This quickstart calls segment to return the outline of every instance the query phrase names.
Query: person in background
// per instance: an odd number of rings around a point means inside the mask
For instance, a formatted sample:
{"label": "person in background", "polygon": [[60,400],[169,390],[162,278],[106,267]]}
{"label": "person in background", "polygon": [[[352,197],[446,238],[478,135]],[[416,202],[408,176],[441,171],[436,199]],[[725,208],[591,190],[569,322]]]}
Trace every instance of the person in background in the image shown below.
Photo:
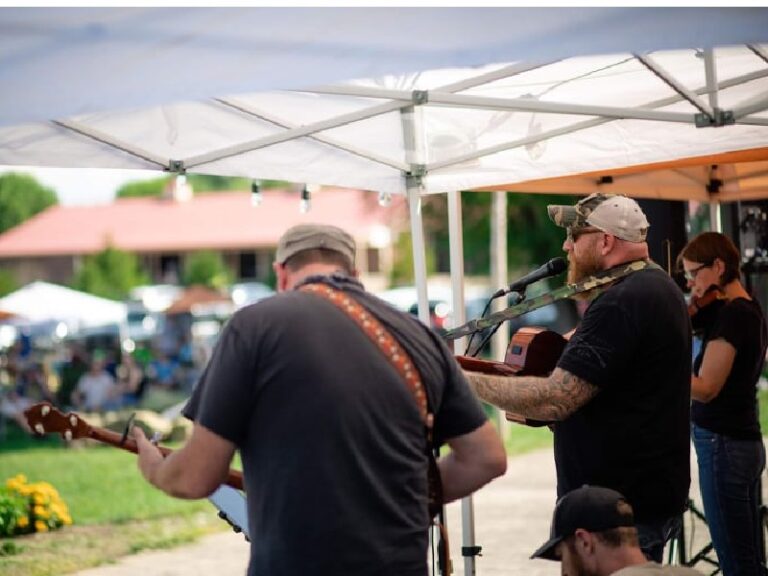
{"label": "person in background", "polygon": [[[761,527],[759,503],[760,477],[765,466],[765,451],[758,417],[757,398],[757,383],[763,369],[768,338],[765,319],[760,306],[746,291],[740,280],[740,254],[728,236],[714,232],[704,232],[690,241],[680,253],[678,260],[683,269],[690,288],[696,323],[698,315],[706,320],[701,327],[703,336],[701,349],[695,359],[691,378],[692,412],[692,435],[698,461],[700,489],[712,541],[724,576],[762,576],[766,573],[760,563]],[[696,310],[706,295],[714,297],[706,307]]]}
{"label": "person in background", "polygon": [[690,481],[690,440],[689,435],[691,331],[687,307],[681,291],[669,275],[650,261],[646,239],[649,224],[639,205],[628,197],[594,194],[571,206],[548,206],[548,214],[553,221],[567,230],[563,249],[568,253],[568,281],[574,284],[603,271],[636,269],[594,297],[549,377],[523,376],[498,376],[469,372],[469,379],[481,399],[523,417],[553,423],[558,497],[585,484],[603,485],[623,493],[634,508],[641,548],[651,560],[661,561],[665,543],[678,531],[687,500]]}
{"label": "person in background", "polygon": [[86,360],[86,355],[81,346],[75,343],[68,343],[66,349],[67,356],[59,370],[60,385],[56,392],[56,399],[57,405],[63,408],[69,408],[72,404],[72,395],[80,379],[88,370],[89,366]]}
{"label": "person in background", "polygon": [[106,371],[103,357],[95,353],[90,364],[89,371],[82,375],[72,396],[73,401],[78,410],[91,411],[97,412],[118,409],[121,404],[121,391],[117,383],[110,373]]}
{"label": "person in background", "polygon": [[[248,576],[327,575],[428,576],[428,440],[416,399],[405,381],[415,368],[425,388],[432,415],[435,448],[447,442],[451,449],[438,463],[445,502],[466,496],[506,470],[506,457],[500,438],[468,386],[451,351],[430,328],[365,291],[356,277],[354,239],[336,226],[305,224],[288,229],[279,241],[274,268],[280,293],[237,311],[227,324],[183,414],[195,421],[190,441],[167,458],[135,427],[141,473],[151,484],[176,497],[199,498],[210,495],[225,478],[235,450],[241,449],[252,543]],[[349,315],[324,297],[301,288],[330,289],[358,304],[387,330],[407,354],[394,359],[384,353]],[[402,365],[408,376],[401,376],[391,362],[406,361],[413,361]]]}
{"label": "person in background", "polygon": [[561,562],[561,574],[570,576],[702,576],[691,568],[679,566],[663,566],[646,558],[639,546],[632,507],[620,492],[602,487],[585,485],[566,494],[557,502],[553,515],[549,539],[531,557]]}

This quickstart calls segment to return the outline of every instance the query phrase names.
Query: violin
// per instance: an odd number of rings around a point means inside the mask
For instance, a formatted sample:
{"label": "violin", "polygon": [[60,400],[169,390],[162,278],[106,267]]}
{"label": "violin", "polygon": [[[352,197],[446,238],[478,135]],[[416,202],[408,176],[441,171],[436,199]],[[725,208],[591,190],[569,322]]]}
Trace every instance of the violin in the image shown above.
{"label": "violin", "polygon": [[720,309],[726,302],[724,294],[722,290],[719,286],[712,284],[702,296],[698,297],[692,296],[688,308],[688,312],[691,319],[694,334],[699,335],[705,332],[712,326],[716,319]]}
{"label": "violin", "polygon": [[688,307],[688,313],[691,318],[704,308],[724,298],[724,294],[719,286],[712,284],[703,295],[699,297],[693,296],[691,298]]}

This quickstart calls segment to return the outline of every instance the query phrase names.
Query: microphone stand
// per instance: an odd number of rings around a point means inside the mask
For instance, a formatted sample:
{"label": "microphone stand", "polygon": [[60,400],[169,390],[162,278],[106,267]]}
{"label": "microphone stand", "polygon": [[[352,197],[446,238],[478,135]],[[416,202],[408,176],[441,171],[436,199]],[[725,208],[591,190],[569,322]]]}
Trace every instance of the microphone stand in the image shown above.
{"label": "microphone stand", "polygon": [[[464,355],[472,357],[477,357],[485,346],[503,323],[499,323],[494,325],[482,340],[475,350],[474,352],[470,352],[471,346],[477,332],[473,332],[470,336]],[[520,304],[525,298],[526,287],[521,290],[523,291],[515,291],[504,294],[491,296],[488,300],[479,318],[484,318],[488,312],[493,301],[498,297],[507,295],[513,299],[512,305]]]}

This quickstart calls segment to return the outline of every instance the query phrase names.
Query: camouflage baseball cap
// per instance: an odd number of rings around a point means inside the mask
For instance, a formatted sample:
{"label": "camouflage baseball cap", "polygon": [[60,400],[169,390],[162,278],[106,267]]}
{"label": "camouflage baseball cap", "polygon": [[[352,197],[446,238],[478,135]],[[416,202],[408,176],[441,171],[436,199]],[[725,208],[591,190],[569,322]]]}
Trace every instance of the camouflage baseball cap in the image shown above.
{"label": "camouflage baseball cap", "polygon": [[547,209],[549,218],[559,226],[570,229],[577,229],[591,226],[624,240],[637,243],[646,241],[649,224],[645,215],[636,201],[625,196],[594,193],[578,202],[575,206],[555,205],[549,205]]}
{"label": "camouflage baseball cap", "polygon": [[292,256],[302,251],[314,249],[324,249],[337,252],[348,258],[351,265],[354,265],[355,257],[355,241],[347,232],[335,226],[320,224],[300,224],[290,228],[279,239],[275,258],[278,263],[282,264]]}

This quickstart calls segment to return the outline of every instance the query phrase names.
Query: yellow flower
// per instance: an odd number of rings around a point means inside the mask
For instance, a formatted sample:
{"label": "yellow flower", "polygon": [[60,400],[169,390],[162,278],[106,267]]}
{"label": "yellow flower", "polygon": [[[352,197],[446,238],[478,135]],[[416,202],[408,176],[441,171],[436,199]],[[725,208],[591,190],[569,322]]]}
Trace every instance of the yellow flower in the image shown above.
{"label": "yellow flower", "polygon": [[40,505],[44,504],[46,500],[44,496],[43,495],[39,493],[35,493],[34,495],[33,493],[33,501],[35,504]]}
{"label": "yellow flower", "polygon": [[21,528],[26,528],[29,524],[29,520],[27,516],[23,516],[19,518],[17,522],[17,526]]}
{"label": "yellow flower", "polygon": [[35,516],[39,518],[46,519],[50,516],[49,512],[42,506],[34,506],[33,511]]}
{"label": "yellow flower", "polygon": [[39,521],[35,521],[34,525],[37,532],[44,532],[48,531],[48,527],[46,523],[42,521],[38,520]]}

